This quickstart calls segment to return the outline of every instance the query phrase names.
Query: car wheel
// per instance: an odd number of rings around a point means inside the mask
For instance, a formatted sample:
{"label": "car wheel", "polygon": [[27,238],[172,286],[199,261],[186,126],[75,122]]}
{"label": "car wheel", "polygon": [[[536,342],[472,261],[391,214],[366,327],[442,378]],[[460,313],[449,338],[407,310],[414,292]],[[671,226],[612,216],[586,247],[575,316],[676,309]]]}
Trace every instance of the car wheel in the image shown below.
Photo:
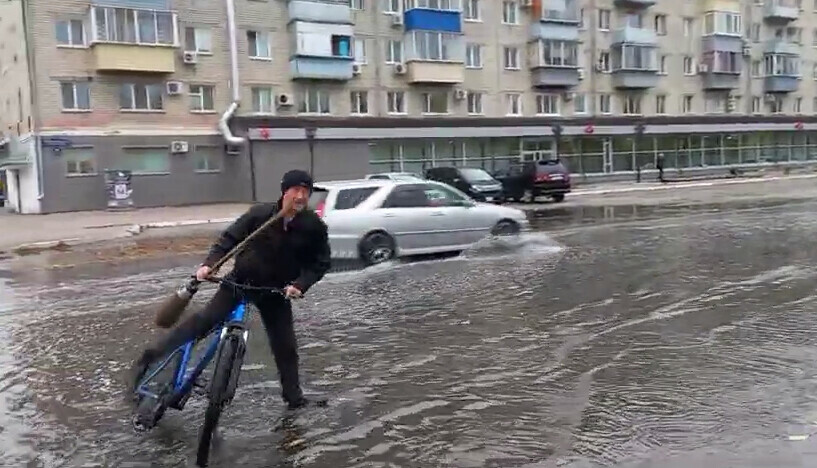
{"label": "car wheel", "polygon": [[396,247],[393,238],[384,232],[375,232],[367,235],[360,243],[360,257],[367,266],[375,265],[381,263],[391,260],[396,255]]}
{"label": "car wheel", "polygon": [[519,224],[511,220],[501,220],[491,229],[491,234],[495,236],[508,236],[515,235],[519,234],[520,228]]}
{"label": "car wheel", "polygon": [[554,202],[558,203],[564,201],[565,197],[565,195],[563,194],[554,194],[552,197],[554,201]]}

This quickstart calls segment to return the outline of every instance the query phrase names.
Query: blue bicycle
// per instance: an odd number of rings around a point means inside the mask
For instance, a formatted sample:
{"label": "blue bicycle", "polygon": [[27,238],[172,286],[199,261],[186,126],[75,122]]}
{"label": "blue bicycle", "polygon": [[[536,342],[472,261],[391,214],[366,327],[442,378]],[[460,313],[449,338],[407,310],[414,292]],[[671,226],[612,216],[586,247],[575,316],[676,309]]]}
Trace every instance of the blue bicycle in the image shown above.
{"label": "blue bicycle", "polygon": [[[136,406],[132,419],[134,430],[145,432],[155,427],[168,408],[182,410],[193,392],[207,396],[208,403],[199,437],[196,466],[207,466],[212,436],[224,408],[231,403],[236,391],[248,339],[249,304],[242,294],[242,299],[226,320],[218,325],[208,334],[210,338],[196,364],[191,367],[196,341],[191,341],[182,345],[156,364],[150,367],[138,385],[135,396]],[[261,288],[237,284],[223,278],[211,278],[211,282],[227,284],[239,290],[255,289],[282,294],[283,290],[272,288]],[[209,387],[199,378],[215,356],[215,362]]]}

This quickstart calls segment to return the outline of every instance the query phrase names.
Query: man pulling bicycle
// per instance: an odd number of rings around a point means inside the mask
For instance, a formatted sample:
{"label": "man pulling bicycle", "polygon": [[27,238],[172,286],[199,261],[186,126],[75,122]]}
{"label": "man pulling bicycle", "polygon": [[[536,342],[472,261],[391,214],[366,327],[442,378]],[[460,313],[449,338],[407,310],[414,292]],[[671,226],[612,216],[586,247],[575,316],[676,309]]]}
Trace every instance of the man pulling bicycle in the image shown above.
{"label": "man pulling bicycle", "polygon": [[[265,222],[283,210],[282,216],[248,243],[246,248],[236,256],[234,269],[229,275],[231,282],[253,286],[252,291],[242,292],[224,282],[203,310],[189,317],[151,347],[147,348],[133,366],[132,382],[134,389],[150,364],[190,340],[203,337],[228,316],[241,299],[240,294],[258,307],[269,340],[281,381],[282,396],[290,409],[301,408],[309,403],[302,393],[299,381],[299,360],[290,299],[299,298],[324,276],[330,267],[330,250],[327,227],[317,214],[306,208],[313,185],[311,176],[304,171],[295,170],[285,173],[281,183],[282,195],[277,203],[257,204],[252,207],[223,232],[196,273],[197,280],[203,281],[210,276],[214,264]],[[259,287],[270,287],[270,292],[259,291]],[[283,289],[284,296],[272,290]]]}

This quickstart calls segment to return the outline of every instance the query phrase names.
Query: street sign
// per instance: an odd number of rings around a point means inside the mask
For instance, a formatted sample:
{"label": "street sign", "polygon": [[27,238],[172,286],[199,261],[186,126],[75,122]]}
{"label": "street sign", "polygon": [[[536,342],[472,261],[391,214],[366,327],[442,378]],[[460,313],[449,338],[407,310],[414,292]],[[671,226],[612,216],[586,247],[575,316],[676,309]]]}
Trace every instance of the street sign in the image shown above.
{"label": "street sign", "polygon": [[131,171],[123,170],[105,170],[105,178],[108,197],[108,209],[128,209],[133,207],[132,193],[131,182],[132,178]]}

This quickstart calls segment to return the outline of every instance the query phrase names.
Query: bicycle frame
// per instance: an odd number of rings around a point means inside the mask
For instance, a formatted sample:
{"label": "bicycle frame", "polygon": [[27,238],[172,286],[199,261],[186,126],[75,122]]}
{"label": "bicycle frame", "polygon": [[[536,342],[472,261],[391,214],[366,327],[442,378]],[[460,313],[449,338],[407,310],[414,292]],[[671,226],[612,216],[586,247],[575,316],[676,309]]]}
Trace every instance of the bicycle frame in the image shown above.
{"label": "bicycle frame", "polygon": [[195,366],[189,371],[189,366],[194,345],[197,344],[195,340],[187,342],[172,352],[159,364],[155,370],[143,378],[137,390],[140,396],[158,399],[165,397],[164,395],[157,395],[145,388],[147,384],[158,374],[181,352],[182,357],[174,372],[172,381],[173,385],[171,394],[167,395],[166,406],[180,410],[184,400],[190,393],[197,379],[217,353],[220,344],[230,329],[238,328],[243,330],[243,338],[246,344],[248,332],[246,328],[246,322],[248,317],[247,302],[242,300],[233,310],[228,318],[223,322],[216,326],[213,330],[221,329],[220,333],[213,337]]}

